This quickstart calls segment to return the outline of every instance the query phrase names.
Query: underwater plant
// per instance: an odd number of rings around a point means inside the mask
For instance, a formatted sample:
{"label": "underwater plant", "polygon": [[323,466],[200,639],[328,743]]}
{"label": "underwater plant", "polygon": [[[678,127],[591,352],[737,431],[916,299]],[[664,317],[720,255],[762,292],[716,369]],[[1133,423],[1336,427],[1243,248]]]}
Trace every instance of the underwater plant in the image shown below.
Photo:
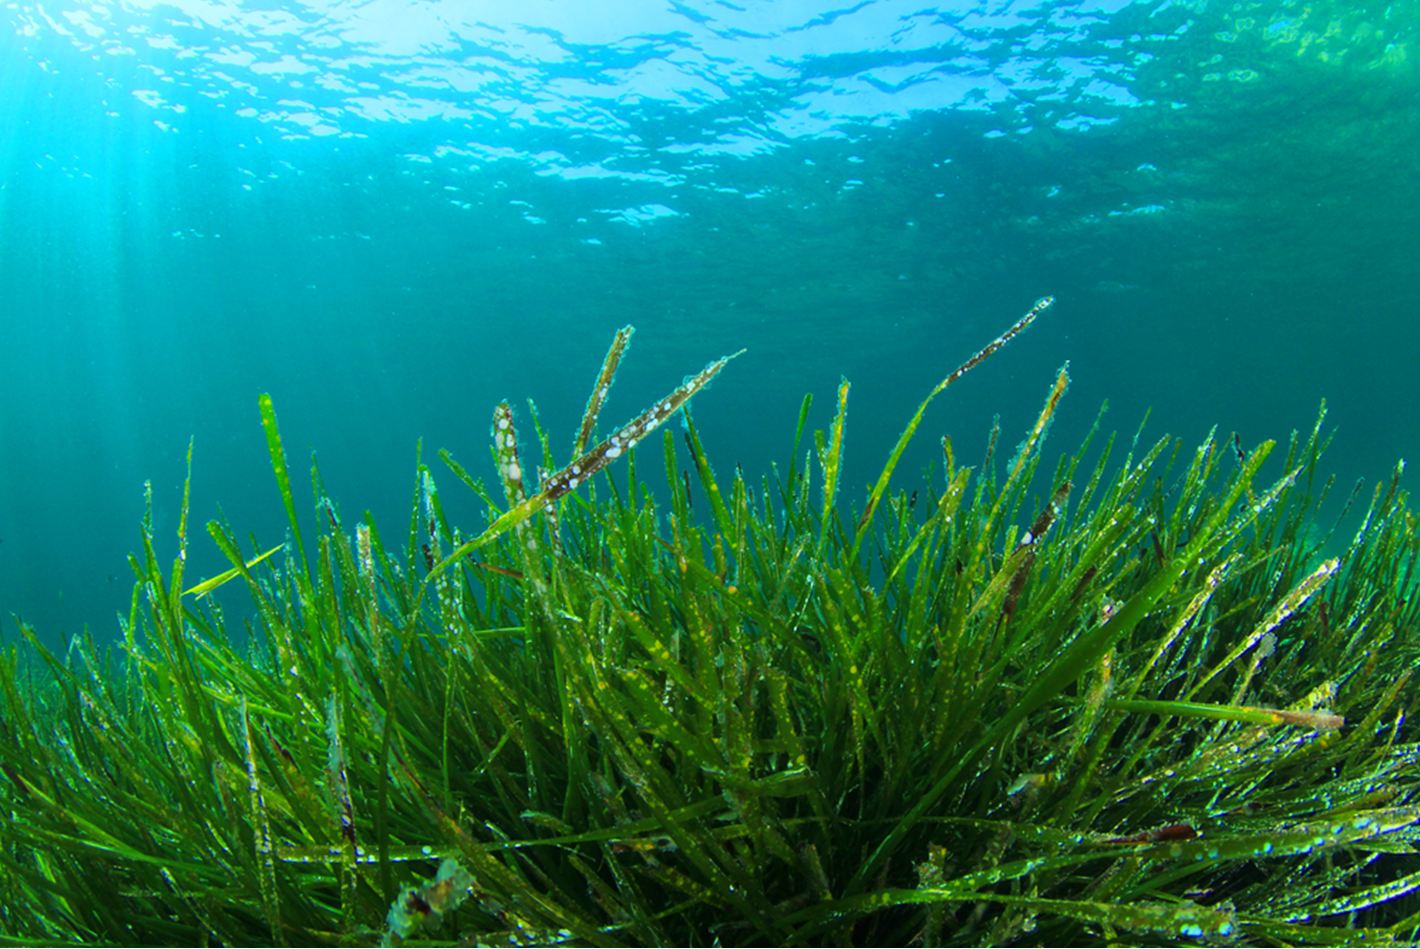
{"label": "underwater plant", "polygon": [[718,477],[688,413],[683,438],[661,435],[667,489],[658,496],[640,477],[647,440],[734,358],[717,360],[600,441],[597,420],[632,331],[616,334],[564,465],[532,415],[544,474],[534,479],[508,403],[496,407],[492,430],[499,497],[445,451],[445,467],[488,506],[488,525],[470,534],[446,518],[432,470],[419,464],[408,529],[388,542],[367,514],[348,531],[312,465],[313,519],[300,509],[271,399],[258,402],[289,537],[252,557],[227,522],[206,525],[232,569],[186,587],[187,490],[171,566],[164,567],[149,505],[120,649],[105,652],[83,637],[61,659],[28,628],[0,661],[0,940],[8,943],[229,944],[1077,944],[1081,943],[1407,945],[1420,935],[1419,748],[1406,726],[1417,710],[1417,524],[1398,476],[1351,500],[1361,525],[1348,540],[1316,526],[1333,484],[1319,473],[1324,421],[1289,441],[1279,477],[1259,481],[1273,442],[1250,450],[1211,434],[1191,450],[1174,438],[1096,445],[1098,422],[1079,449],[1042,471],[1042,442],[1069,380],[1063,368],[1014,458],[964,467],[944,438],[940,470],[909,491],[893,477],[932,400],[1048,309],[1049,297],[936,386],[910,420],[859,509],[839,500],[849,388],[839,387],[830,424],[805,443],[813,403],[803,400],[787,465],[759,481]]}

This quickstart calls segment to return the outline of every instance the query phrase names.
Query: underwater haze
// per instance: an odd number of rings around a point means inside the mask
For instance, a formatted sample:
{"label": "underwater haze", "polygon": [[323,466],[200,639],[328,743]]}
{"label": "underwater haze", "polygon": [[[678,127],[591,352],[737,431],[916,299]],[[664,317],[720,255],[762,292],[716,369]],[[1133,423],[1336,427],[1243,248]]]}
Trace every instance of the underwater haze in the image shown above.
{"label": "underwater haze", "polygon": [[[841,376],[853,381],[843,493],[854,504],[931,385],[1049,293],[1058,301],[1034,329],[935,404],[905,471],[927,467],[936,435],[951,434],[959,457],[976,464],[997,415],[1008,446],[1026,433],[1063,362],[1073,380],[1051,436],[1056,451],[1072,450],[1107,399],[1106,428],[1176,433],[1195,443],[1215,424],[1248,445],[1312,426],[1322,399],[1337,433],[1324,468],[1368,487],[1420,446],[1415,390],[1420,357],[1420,2],[1012,2],[928,4],[880,0],[365,0],[8,1],[0,9],[0,630],[12,642],[20,619],[57,644],[88,626],[101,641],[118,635],[149,481],[161,557],[173,556],[190,438],[194,523],[225,515],[254,551],[281,543],[287,529],[257,413],[257,394],[271,392],[296,473],[315,452],[326,488],[348,518],[368,508],[391,533],[406,525],[417,457],[448,447],[474,474],[490,479],[489,417],[501,398],[527,419],[533,398],[559,458],[566,458],[589,388],[617,327],[638,329],[604,419],[619,423],[716,357],[748,348],[694,404],[710,457],[756,476],[785,463],[803,393],[824,422]],[[194,536],[186,575],[198,579],[228,566],[207,537]],[[450,480],[445,503],[476,532],[481,505]]]}

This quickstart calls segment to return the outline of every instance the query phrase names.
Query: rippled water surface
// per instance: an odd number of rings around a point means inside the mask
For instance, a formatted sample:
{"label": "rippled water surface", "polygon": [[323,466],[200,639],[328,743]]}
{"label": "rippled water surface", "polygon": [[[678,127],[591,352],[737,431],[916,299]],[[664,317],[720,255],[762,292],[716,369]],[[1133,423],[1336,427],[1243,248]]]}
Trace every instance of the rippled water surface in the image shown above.
{"label": "rippled water surface", "polygon": [[[1176,432],[1195,442],[1215,423],[1249,443],[1310,426],[1323,396],[1338,430],[1329,465],[1345,481],[1382,478],[1420,443],[1414,384],[1419,359],[1420,3],[1256,2],[909,3],[880,0],[477,2],[19,2],[0,4],[0,627],[10,639],[16,612],[54,641],[86,625],[108,639],[131,587],[124,554],[138,546],[145,479],[151,479],[160,555],[172,557],[187,439],[194,438],[194,520],[226,515],[263,550],[284,532],[255,409],[257,393],[272,392],[297,469],[315,449],[327,487],[351,517],[368,506],[391,533],[406,521],[417,445],[446,447],[486,476],[488,419],[495,400],[533,398],[563,455],[612,331],[629,322],[639,329],[607,413],[619,422],[719,354],[749,348],[695,404],[713,458],[756,474],[785,459],[801,395],[816,392],[821,422],[840,376],[852,379],[847,485],[865,485],[925,390],[1047,292],[1060,301],[1046,319],[935,405],[912,469],[928,464],[940,433],[977,458],[995,414],[1014,444],[1067,359],[1074,382],[1052,435],[1057,450],[1072,446],[1108,398],[1110,427]],[[189,571],[200,576],[222,568],[209,540],[195,539]]]}

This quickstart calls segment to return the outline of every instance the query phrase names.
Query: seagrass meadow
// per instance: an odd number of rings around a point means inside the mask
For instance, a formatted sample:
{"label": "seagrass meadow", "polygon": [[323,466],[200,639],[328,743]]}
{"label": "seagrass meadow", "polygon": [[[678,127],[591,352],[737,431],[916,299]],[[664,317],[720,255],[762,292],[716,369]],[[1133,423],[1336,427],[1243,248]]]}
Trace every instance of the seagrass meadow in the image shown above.
{"label": "seagrass meadow", "polygon": [[[194,585],[185,575],[186,501],[176,536],[156,536],[147,517],[121,647],[106,652],[85,639],[55,656],[31,628],[0,664],[0,931],[6,944],[991,945],[1405,945],[1420,937],[1420,750],[1409,724],[1417,710],[1416,520],[1396,475],[1349,498],[1343,534],[1324,519],[1326,427],[1249,447],[1213,432],[1198,443],[1096,433],[1052,464],[1043,441],[1068,379],[1041,380],[1045,407],[1018,447],[964,464],[945,438],[937,467],[914,481],[896,468],[933,399],[1050,307],[1048,298],[929,393],[864,497],[839,481],[854,422],[845,381],[820,432],[806,398],[783,465],[755,484],[712,464],[685,405],[730,363],[719,359],[600,441],[597,417],[631,333],[616,335],[565,464],[535,417],[496,407],[491,490],[450,455],[418,470],[409,522],[393,533],[342,513],[311,468],[312,502],[293,476],[270,398],[259,401],[276,491],[290,521],[287,542],[262,554],[221,520],[206,526],[233,569]],[[489,521],[473,531],[446,518],[435,480],[485,501]]]}

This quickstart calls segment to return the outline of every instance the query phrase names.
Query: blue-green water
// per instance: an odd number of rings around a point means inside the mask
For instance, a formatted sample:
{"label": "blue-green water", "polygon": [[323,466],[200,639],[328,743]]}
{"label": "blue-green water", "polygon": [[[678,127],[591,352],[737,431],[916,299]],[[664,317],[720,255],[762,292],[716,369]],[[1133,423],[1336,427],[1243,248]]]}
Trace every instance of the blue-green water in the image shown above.
{"label": "blue-green water", "polygon": [[[311,449],[347,518],[368,506],[391,531],[407,517],[416,446],[446,447],[486,477],[488,419],[496,400],[534,398],[563,458],[611,332],[629,322],[639,330],[606,414],[619,422],[716,356],[749,347],[695,406],[712,458],[757,474],[785,457],[801,394],[816,392],[821,422],[840,376],[852,379],[846,485],[865,485],[925,390],[1047,292],[1059,299],[1049,317],[934,405],[913,468],[925,466],[942,432],[974,459],[996,413],[1011,444],[1030,424],[1060,363],[1070,360],[1073,384],[1051,438],[1070,448],[1108,398],[1110,426],[1132,431],[1151,406],[1150,430],[1200,439],[1214,422],[1250,443],[1310,425],[1324,396],[1338,431],[1329,466],[1344,479],[1380,479],[1420,445],[1414,386],[1420,359],[1420,3],[1237,2],[910,3],[880,0],[478,2],[474,0],[13,2],[0,3],[0,626],[11,639],[16,613],[56,642],[88,624],[101,639],[113,636],[131,585],[124,555],[138,545],[144,479],[152,479],[159,542],[171,557],[187,439],[194,437],[194,520],[225,514],[263,550],[285,536],[255,407],[258,392],[272,392],[298,469]],[[199,533],[188,575],[219,571],[221,558]]]}

